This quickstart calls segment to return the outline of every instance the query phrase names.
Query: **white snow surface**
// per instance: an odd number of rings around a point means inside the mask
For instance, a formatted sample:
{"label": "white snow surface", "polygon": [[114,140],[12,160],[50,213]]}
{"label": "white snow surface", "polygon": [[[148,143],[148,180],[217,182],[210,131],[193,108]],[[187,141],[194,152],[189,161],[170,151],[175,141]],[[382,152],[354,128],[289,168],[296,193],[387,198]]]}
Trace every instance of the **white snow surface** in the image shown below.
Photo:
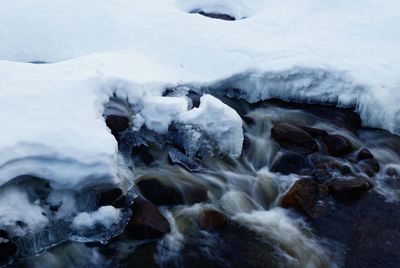
{"label": "white snow surface", "polygon": [[[230,108],[210,97],[203,98],[199,109],[188,110],[187,101],[180,97],[161,97],[163,90],[181,85],[213,93],[230,88],[238,88],[238,91],[228,91],[253,102],[259,100],[277,97],[285,100],[333,104],[340,106],[354,106],[365,125],[383,128],[400,135],[400,2],[385,0],[285,0],[213,0],[84,0],[15,0],[0,2],[0,121],[3,133],[0,139],[0,185],[19,175],[27,174],[49,179],[55,187],[74,188],[93,183],[118,182],[117,155],[117,143],[106,126],[102,115],[105,103],[114,94],[141,108],[139,113],[147,127],[163,133],[171,122],[182,120],[186,123],[208,129],[209,133],[219,139],[218,144],[225,153],[236,156],[241,148],[241,120]],[[241,20],[233,21],[218,20],[190,13],[199,10],[216,13],[224,12]],[[31,64],[30,61],[43,61],[51,64]],[[207,107],[214,107],[214,113],[209,112]],[[224,122],[219,127],[214,122]]]}

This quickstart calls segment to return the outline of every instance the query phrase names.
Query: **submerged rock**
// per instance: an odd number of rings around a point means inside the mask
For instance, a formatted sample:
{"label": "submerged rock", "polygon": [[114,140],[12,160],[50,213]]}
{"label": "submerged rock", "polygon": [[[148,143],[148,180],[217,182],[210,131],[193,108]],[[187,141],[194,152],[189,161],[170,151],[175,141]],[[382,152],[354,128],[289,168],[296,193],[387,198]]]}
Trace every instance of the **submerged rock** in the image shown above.
{"label": "submerged rock", "polygon": [[179,191],[174,187],[169,186],[162,183],[156,179],[143,179],[136,183],[137,186],[140,190],[144,197],[150,201],[154,204],[158,206],[162,205],[169,206],[179,205],[184,203],[183,197]]}
{"label": "submerged rock", "polygon": [[295,126],[288,124],[284,123],[280,123],[276,125],[271,129],[271,137],[282,147],[287,150],[295,152],[306,155],[306,154],[310,154],[318,150],[318,146],[316,142],[310,134],[303,130]]}
{"label": "submerged rock", "polygon": [[304,156],[299,154],[295,153],[288,152],[283,155],[274,161],[271,168],[271,171],[276,172],[278,172],[285,175],[292,174],[301,174],[305,171],[310,169],[311,167],[310,163],[307,160]]}
{"label": "submerged rock", "polygon": [[307,216],[312,218],[316,218],[325,212],[328,208],[328,204],[329,190],[327,186],[323,184],[320,184],[315,181],[311,179],[299,179],[290,189],[283,197],[281,201],[281,206],[285,208],[292,208],[302,213]]}
{"label": "submerged rock", "polygon": [[206,210],[205,210],[200,214],[199,223],[198,223],[200,228],[205,230],[209,230],[223,227],[227,225],[228,224],[228,220],[226,216],[222,213],[216,210],[208,209]]}
{"label": "submerged rock", "polygon": [[371,181],[365,178],[354,178],[350,179],[336,180],[329,183],[329,187],[332,192],[333,196],[337,199],[344,202],[357,200],[363,193],[371,189],[373,186]]}
{"label": "submerged rock", "polygon": [[193,204],[202,202],[206,202],[208,199],[207,190],[202,187],[194,185],[182,184],[177,187],[167,185],[163,183],[156,179],[143,179],[136,184],[145,198],[152,202],[154,204],[158,206],[171,206],[187,204]]}
{"label": "submerged rock", "polygon": [[353,150],[353,146],[350,141],[346,138],[340,135],[332,134],[332,135],[325,136],[323,140],[327,148],[328,153],[333,156],[340,157],[352,152]]}
{"label": "submerged rock", "polygon": [[148,201],[137,199],[131,207],[132,209],[132,216],[127,225],[125,230],[130,239],[155,239],[160,238],[166,234],[170,232],[170,227],[169,223],[166,219],[160,212],[155,205]]}

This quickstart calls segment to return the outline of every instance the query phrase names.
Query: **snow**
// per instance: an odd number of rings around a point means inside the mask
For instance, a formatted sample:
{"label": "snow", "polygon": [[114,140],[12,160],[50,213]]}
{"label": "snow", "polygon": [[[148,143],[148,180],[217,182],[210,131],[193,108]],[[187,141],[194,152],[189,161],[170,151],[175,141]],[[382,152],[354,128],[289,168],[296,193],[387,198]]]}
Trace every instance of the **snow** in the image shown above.
{"label": "snow", "polygon": [[[5,230],[12,236],[22,236],[29,232],[34,232],[44,227],[48,224],[48,219],[42,214],[44,211],[40,206],[35,204],[30,201],[26,192],[14,186],[5,186],[0,191],[0,216],[1,220],[0,225],[0,229]],[[20,225],[16,223],[20,221]]]}
{"label": "snow", "polygon": [[[134,130],[143,125],[160,133],[165,132],[171,123],[180,122],[200,128],[213,138],[223,152],[233,157],[240,154],[242,141],[241,120],[231,109],[209,95],[203,97],[199,108],[190,110],[184,97],[162,97],[163,90],[184,86],[203,92],[233,95],[253,102],[274,97],[295,101],[325,103],[341,106],[354,106],[365,125],[383,128],[400,135],[400,63],[399,43],[400,5],[399,1],[357,0],[352,1],[304,0],[242,0],[218,1],[172,0],[100,1],[96,0],[78,1],[15,0],[0,2],[0,120],[3,134],[0,139],[0,185],[5,184],[15,177],[26,174],[48,179],[54,188],[77,189],[91,184],[118,183],[121,179],[117,166],[117,143],[106,126],[103,117],[104,106],[112,95],[124,100],[137,109],[138,114],[133,121]],[[198,10],[227,13],[241,20],[233,21],[218,20],[191,13]],[[42,61],[50,64],[30,64],[34,61]]]}
{"label": "snow", "polygon": [[101,225],[109,229],[114,223],[117,223],[121,216],[121,212],[120,209],[117,209],[112,206],[101,206],[97,211],[91,212],[81,212],[73,219],[71,227],[77,230],[88,228],[90,229],[95,227],[95,225]]}

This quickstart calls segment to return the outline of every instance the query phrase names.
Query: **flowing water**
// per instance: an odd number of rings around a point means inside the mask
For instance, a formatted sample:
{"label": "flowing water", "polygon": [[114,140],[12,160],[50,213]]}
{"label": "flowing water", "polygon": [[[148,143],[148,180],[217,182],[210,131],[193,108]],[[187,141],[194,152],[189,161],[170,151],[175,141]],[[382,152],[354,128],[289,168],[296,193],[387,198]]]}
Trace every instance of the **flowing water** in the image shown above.
{"label": "flowing water", "polygon": [[[310,219],[291,210],[280,207],[281,196],[300,178],[313,176],[311,172],[307,174],[283,174],[271,171],[274,164],[286,152],[271,137],[271,129],[275,124],[283,122],[299,126],[313,127],[346,137],[357,149],[368,148],[379,162],[380,170],[375,174],[369,174],[353,161],[354,156],[340,157],[328,156],[325,148],[318,139],[319,151],[305,157],[312,169],[316,169],[317,163],[335,162],[350,169],[350,173],[358,176],[369,177],[373,180],[374,188],[367,196],[375,206],[373,210],[374,216],[381,219],[379,229],[392,228],[392,238],[399,237],[400,231],[384,220],[388,207],[393,218],[399,215],[395,212],[400,194],[400,138],[385,131],[361,127],[359,118],[349,110],[323,106],[291,104],[275,101],[271,101],[249,104],[243,101],[221,98],[221,100],[236,110],[243,119],[245,136],[243,152],[239,158],[235,159],[213,154],[212,149],[206,150],[192,158],[196,171],[190,171],[181,165],[171,163],[169,154],[179,147],[173,139],[144,130],[140,133],[127,131],[120,141],[120,149],[134,175],[133,183],[156,180],[180,193],[183,202],[168,201],[177,204],[169,205],[159,204],[160,210],[171,226],[171,231],[160,240],[129,240],[124,233],[111,239],[107,244],[71,242],[65,237],[64,242],[37,256],[20,260],[16,265],[28,267],[222,267],[339,267],[356,265],[346,252],[355,252],[354,258],[373,252],[356,250],[358,244],[353,242],[350,233],[355,230],[350,228],[353,221],[364,222],[369,216],[369,207],[364,199],[345,205],[331,198],[329,212],[317,219]],[[198,226],[203,212],[212,209],[223,213],[229,222],[226,226],[208,230]],[[131,157],[132,143],[140,144],[145,138],[146,149],[153,161],[144,161],[139,157]],[[189,202],[197,197],[197,192],[191,189],[206,189],[208,202]],[[396,263],[397,259],[393,257],[390,248],[396,248],[398,244],[385,237],[393,245],[387,245],[388,252],[379,259],[387,260],[386,254],[392,256],[389,263]],[[344,177],[336,168],[330,168],[328,181]],[[362,267],[374,267],[367,257]],[[134,186],[134,196],[143,194],[138,187]],[[369,233],[376,231],[373,226]],[[365,241],[359,240],[360,245]],[[87,200],[81,202],[91,203]]]}

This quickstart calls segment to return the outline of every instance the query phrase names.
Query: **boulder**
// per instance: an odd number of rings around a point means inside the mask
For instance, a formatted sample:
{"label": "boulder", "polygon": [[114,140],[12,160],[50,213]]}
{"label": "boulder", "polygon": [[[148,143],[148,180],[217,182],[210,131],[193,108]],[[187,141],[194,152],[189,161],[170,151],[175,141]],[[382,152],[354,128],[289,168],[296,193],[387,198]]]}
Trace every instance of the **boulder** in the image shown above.
{"label": "boulder", "polygon": [[201,229],[208,230],[219,228],[226,226],[228,224],[228,220],[226,216],[222,213],[216,210],[210,209],[205,209],[200,215],[198,224]]}
{"label": "boulder", "polygon": [[345,202],[350,201],[354,201],[358,199],[363,193],[371,189],[373,186],[371,181],[365,178],[355,178],[339,180],[335,180],[329,183],[329,187],[333,195],[337,200]]}
{"label": "boulder", "polygon": [[311,169],[311,165],[310,164],[304,156],[296,153],[293,153],[289,152],[284,154],[274,161],[271,167],[271,171],[276,172],[278,172],[285,175],[292,174],[304,174],[305,172],[306,171]]}
{"label": "boulder", "polygon": [[357,161],[367,160],[374,159],[374,157],[371,152],[367,149],[364,148],[360,150],[357,154]]}
{"label": "boulder", "polygon": [[125,230],[129,238],[134,239],[157,239],[162,237],[166,234],[170,232],[170,227],[169,223],[166,219],[160,212],[155,205],[148,201],[140,199],[136,199],[131,207],[132,209],[132,216],[127,225]]}
{"label": "boulder", "polygon": [[114,115],[108,115],[105,120],[106,124],[110,129],[113,135],[116,136],[120,133],[129,128],[129,120],[127,117]]}
{"label": "boulder", "polygon": [[328,153],[333,156],[340,157],[352,152],[353,150],[353,146],[350,141],[346,138],[340,135],[332,134],[332,135],[325,136],[323,140],[327,148]]}
{"label": "boulder", "polygon": [[292,208],[305,215],[311,218],[316,218],[323,214],[328,208],[328,204],[329,190],[327,186],[323,184],[320,184],[315,181],[311,179],[299,179],[289,190],[283,197],[281,201],[281,206],[285,208]]}
{"label": "boulder", "polygon": [[310,134],[303,130],[295,126],[288,124],[284,123],[280,123],[276,125],[271,129],[271,137],[283,148],[287,150],[306,155],[306,154],[310,154],[318,150],[318,146],[316,142]]}
{"label": "boulder", "polygon": [[325,130],[316,128],[308,127],[301,127],[301,129],[305,131],[313,137],[316,138],[324,137],[328,135],[328,132]]}

